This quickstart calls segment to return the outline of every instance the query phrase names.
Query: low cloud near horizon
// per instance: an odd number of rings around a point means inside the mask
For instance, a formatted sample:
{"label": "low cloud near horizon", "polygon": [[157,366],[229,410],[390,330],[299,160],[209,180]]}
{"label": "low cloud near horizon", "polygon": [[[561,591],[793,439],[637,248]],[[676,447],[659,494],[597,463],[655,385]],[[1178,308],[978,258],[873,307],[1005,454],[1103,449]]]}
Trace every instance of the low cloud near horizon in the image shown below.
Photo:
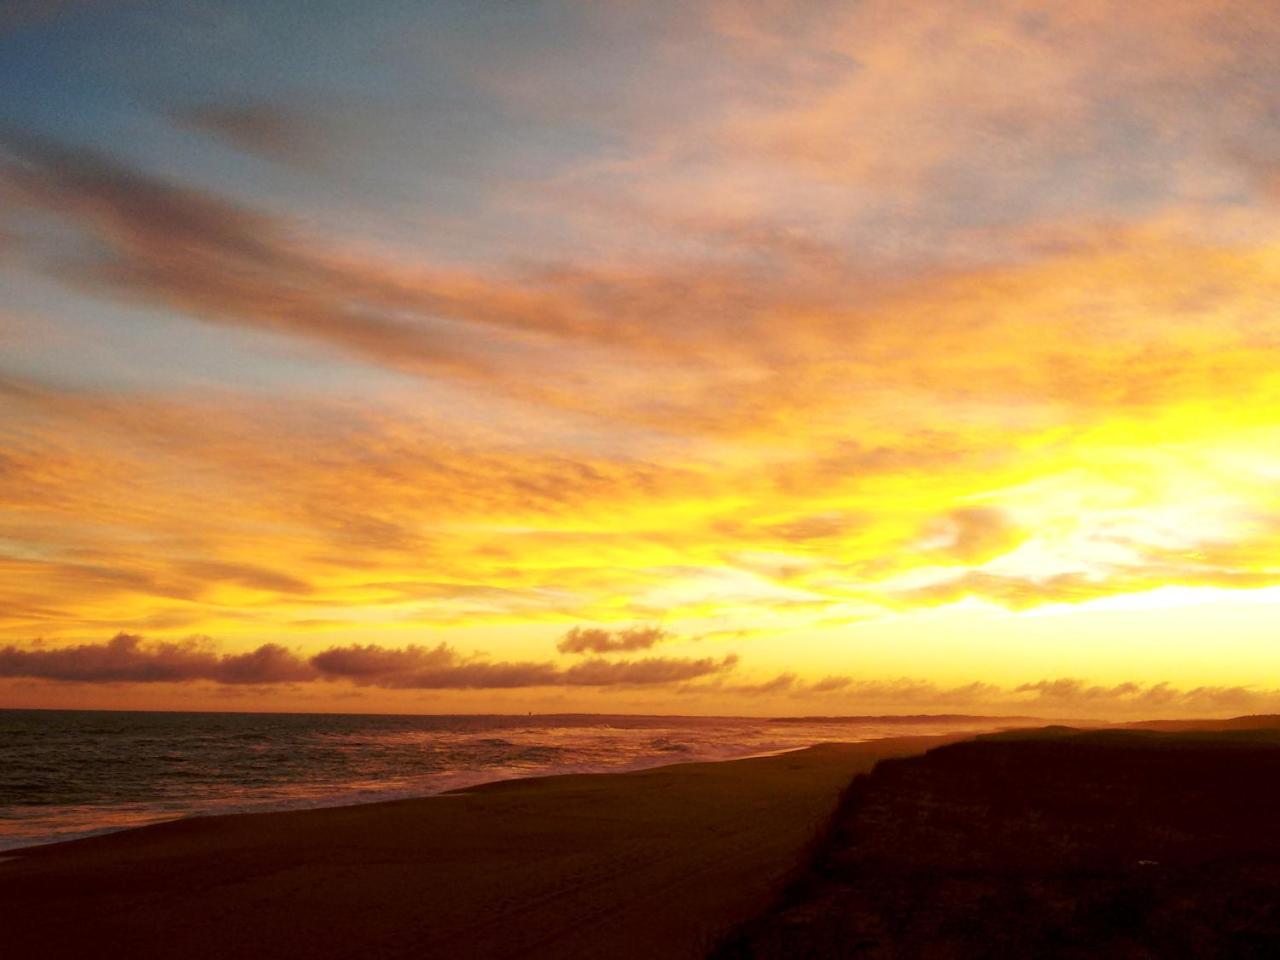
{"label": "low cloud near horizon", "polygon": [[[178,641],[150,640],[123,631],[105,642],[56,647],[37,640],[24,648],[11,644],[0,648],[0,679],[42,680],[64,684],[143,684],[209,682],[226,687],[263,687],[336,682],[387,690],[508,690],[544,687],[655,687],[676,685],[678,694],[716,694],[757,701],[779,698],[877,706],[899,704],[916,712],[949,712],[955,709],[1006,711],[1023,710],[1045,717],[1167,714],[1170,710],[1218,712],[1280,712],[1280,689],[1220,685],[1179,688],[1167,682],[1095,684],[1080,678],[1064,677],[1004,686],[977,681],[950,687],[919,679],[872,680],[832,674],[810,682],[789,671],[754,682],[731,681],[727,676],[740,665],[733,652],[720,658],[647,657],[614,662],[595,655],[565,668],[549,661],[491,661],[480,655],[465,655],[445,643],[394,648],[373,644],[334,645],[308,657],[271,642],[242,654],[223,654],[209,637],[193,637]],[[615,631],[596,630],[614,643],[616,637],[662,635],[657,628],[634,628]],[[576,628],[565,636],[580,637],[594,630]],[[602,652],[636,649],[602,645]],[[568,647],[579,653],[580,639]]]}
{"label": "low cloud near horizon", "polygon": [[208,638],[196,637],[178,641],[149,641],[138,635],[120,632],[106,642],[52,648],[38,642],[25,649],[12,644],[0,648],[0,677],[35,679],[74,683],[142,683],[210,681],[225,685],[271,685],[344,680],[356,685],[393,689],[506,689],[549,686],[592,687],[662,684],[687,681],[732,670],[738,661],[735,653],[719,658],[679,658],[651,657],[618,663],[591,657],[564,669],[549,661],[493,661],[477,656],[466,656],[442,642],[434,647],[415,645],[395,649],[374,644],[334,645],[308,658],[270,642],[244,654],[221,654]]}

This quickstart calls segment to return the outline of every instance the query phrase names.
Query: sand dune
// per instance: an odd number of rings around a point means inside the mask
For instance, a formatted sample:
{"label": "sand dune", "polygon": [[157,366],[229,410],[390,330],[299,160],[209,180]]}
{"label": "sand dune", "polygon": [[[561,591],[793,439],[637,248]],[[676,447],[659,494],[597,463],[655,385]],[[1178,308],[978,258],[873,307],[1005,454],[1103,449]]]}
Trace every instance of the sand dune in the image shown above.
{"label": "sand dune", "polygon": [[1280,957],[1280,831],[1274,809],[1280,786],[1280,731],[1246,719],[1190,723],[1187,732],[1122,729],[1080,732],[1061,727],[984,737],[881,765],[851,788],[807,872],[772,910],[735,933],[716,955],[717,960],[886,960],[915,957],[1093,960],[1097,958],[1217,958],[1231,960]]}
{"label": "sand dune", "polygon": [[784,755],[719,763],[686,764],[627,774],[555,777],[495,784],[454,795],[344,808],[192,819],[26,851],[0,866],[0,923],[8,956],[43,958],[313,958],[664,958],[699,957],[725,929],[767,907],[854,775],[868,770],[882,757],[912,754],[955,738],[906,737],[858,744],[826,745]]}

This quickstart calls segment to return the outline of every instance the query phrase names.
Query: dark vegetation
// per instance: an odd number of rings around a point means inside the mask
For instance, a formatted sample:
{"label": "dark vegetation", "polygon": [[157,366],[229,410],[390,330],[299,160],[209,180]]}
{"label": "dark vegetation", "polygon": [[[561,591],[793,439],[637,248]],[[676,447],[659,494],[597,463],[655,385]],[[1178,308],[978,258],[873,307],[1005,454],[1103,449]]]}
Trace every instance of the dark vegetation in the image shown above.
{"label": "dark vegetation", "polygon": [[739,929],[713,952],[714,960],[859,958],[1280,958],[1280,731],[1251,724],[1223,730],[1168,733],[1143,730],[1080,732],[1063,728],[995,735],[939,748],[921,757],[884,761],[848,789],[808,870],[771,913]]}

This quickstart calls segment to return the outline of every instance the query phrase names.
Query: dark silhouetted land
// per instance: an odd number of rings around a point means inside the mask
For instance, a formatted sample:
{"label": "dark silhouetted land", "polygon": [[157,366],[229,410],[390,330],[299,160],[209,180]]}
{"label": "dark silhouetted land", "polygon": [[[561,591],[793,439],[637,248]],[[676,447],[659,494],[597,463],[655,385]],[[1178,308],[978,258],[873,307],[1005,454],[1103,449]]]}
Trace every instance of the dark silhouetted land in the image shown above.
{"label": "dark silhouetted land", "polygon": [[727,929],[769,907],[853,777],[869,770],[879,758],[920,752],[949,738],[903,737],[723,763],[687,764],[628,774],[554,777],[501,783],[441,797],[330,809],[192,819],[26,851],[0,865],[0,955],[14,958],[163,960],[425,958],[663,958],[700,957]]}
{"label": "dark silhouetted land", "polygon": [[773,910],[737,931],[716,953],[717,960],[859,958],[1264,958],[1280,955],[1280,718],[1252,717],[1229,722],[1151,724],[1177,732],[1137,729],[1082,732],[1061,728],[997,735],[941,747],[919,757],[886,761],[851,785],[808,871]]}

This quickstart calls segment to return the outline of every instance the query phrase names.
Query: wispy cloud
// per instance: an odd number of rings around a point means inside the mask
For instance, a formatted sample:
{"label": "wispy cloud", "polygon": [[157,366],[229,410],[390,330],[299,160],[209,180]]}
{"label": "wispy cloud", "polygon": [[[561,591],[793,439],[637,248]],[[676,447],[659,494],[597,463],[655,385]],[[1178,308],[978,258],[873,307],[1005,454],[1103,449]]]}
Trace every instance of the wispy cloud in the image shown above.
{"label": "wispy cloud", "polygon": [[449,313],[449,295],[427,282],[414,285],[391,274],[344,263],[339,253],[319,251],[293,237],[288,222],[200,190],[167,182],[129,168],[95,150],[69,147],[31,135],[7,134],[3,140],[6,159],[0,174],[27,199],[70,220],[101,246],[102,257],[68,259],[49,265],[63,276],[90,289],[153,301],[214,323],[263,328],[315,341],[391,367],[411,371],[450,370],[459,375],[475,374],[483,363],[440,318]]}
{"label": "wispy cloud", "polygon": [[299,112],[261,101],[205,102],[175,110],[172,117],[179,124],[224,140],[245,151],[293,163],[304,163],[317,154],[321,138],[313,123],[309,123]]}

